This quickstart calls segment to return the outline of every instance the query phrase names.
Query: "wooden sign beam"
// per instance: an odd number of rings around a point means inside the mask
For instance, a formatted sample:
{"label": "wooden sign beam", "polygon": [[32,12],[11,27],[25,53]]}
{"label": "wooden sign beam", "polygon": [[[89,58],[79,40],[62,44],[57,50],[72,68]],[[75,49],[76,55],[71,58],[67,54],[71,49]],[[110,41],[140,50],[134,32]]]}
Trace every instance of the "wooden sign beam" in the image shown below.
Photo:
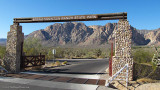
{"label": "wooden sign beam", "polygon": [[127,13],[125,12],[121,13],[116,13],[102,14],[98,14],[86,15],[82,15],[66,16],[61,16],[45,17],[39,17],[23,18],[14,18],[14,23],[33,23],[37,22],[35,23],[40,22],[60,22],[75,21],[86,21],[101,20],[110,20],[123,19],[127,19]]}

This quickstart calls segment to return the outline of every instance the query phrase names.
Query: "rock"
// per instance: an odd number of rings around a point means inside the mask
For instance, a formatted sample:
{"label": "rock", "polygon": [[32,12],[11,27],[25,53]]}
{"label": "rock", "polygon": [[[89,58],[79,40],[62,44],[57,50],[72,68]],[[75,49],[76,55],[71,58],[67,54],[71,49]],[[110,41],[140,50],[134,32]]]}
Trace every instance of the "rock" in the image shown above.
{"label": "rock", "polygon": [[[26,39],[30,37],[38,38],[42,43],[42,45],[49,46],[69,45],[84,46],[90,46],[91,44],[96,45],[103,45],[109,42],[107,41],[110,40],[112,35],[113,39],[115,35],[115,31],[117,30],[117,23],[108,23],[104,26],[92,25],[94,26],[87,26],[83,23],[77,22],[68,22],[66,23],[62,23],[64,24],[57,23],[49,26],[44,29],[38,30],[33,32],[28,35],[25,36]],[[150,40],[149,40],[150,38],[147,39],[147,36],[146,38],[143,36],[146,36],[139,33],[138,33],[137,29],[131,26],[130,27],[133,35],[132,36],[132,44],[139,45],[146,45],[148,44]],[[159,40],[159,38],[156,39]]]}

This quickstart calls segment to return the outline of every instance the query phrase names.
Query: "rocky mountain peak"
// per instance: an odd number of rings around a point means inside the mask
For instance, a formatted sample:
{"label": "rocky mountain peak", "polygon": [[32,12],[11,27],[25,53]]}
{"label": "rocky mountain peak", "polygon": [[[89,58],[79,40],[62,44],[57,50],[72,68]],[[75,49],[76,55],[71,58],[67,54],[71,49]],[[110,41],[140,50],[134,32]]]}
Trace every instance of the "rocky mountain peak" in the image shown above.
{"label": "rocky mountain peak", "polygon": [[[79,22],[68,22],[64,23],[56,23],[47,27],[44,29],[39,30],[35,31],[25,37],[31,37],[40,39],[42,43],[43,44],[47,46],[65,45],[81,45],[79,46],[88,45],[99,45],[106,44],[111,37],[111,34],[113,39],[114,37],[115,32],[117,29],[117,23],[107,23],[106,25],[102,26],[97,25],[87,26],[83,23]],[[133,44],[138,45],[147,45],[151,39],[152,42],[152,39],[153,39],[157,41],[160,40],[159,36],[160,34],[157,34],[158,31],[159,33],[159,29],[157,30],[153,30],[155,31],[151,33],[155,36],[157,36],[156,37],[152,38],[149,38],[149,36],[150,34],[149,33],[142,35],[144,34],[140,34],[134,27],[130,26],[130,27],[132,31],[132,38]]]}

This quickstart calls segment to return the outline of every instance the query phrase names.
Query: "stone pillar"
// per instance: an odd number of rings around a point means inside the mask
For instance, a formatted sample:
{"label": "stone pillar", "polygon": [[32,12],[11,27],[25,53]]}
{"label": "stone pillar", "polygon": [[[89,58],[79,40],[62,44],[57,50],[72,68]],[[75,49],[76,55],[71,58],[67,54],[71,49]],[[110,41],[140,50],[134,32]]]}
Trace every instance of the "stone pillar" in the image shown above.
{"label": "stone pillar", "polygon": [[[133,72],[133,58],[131,58],[131,42],[132,32],[130,28],[130,26],[127,20],[119,20],[118,25],[118,29],[115,33],[115,56],[113,56],[112,61],[112,75],[113,75],[123,67],[124,67],[125,64],[129,63],[129,80],[132,80],[133,74],[132,76]],[[118,76],[125,76],[127,75],[123,73]],[[121,77],[116,77],[119,79],[124,79]],[[122,71],[124,72],[127,70]]]}
{"label": "stone pillar", "polygon": [[10,26],[10,31],[8,33],[7,38],[6,53],[5,58],[3,62],[4,67],[10,72],[12,73],[16,73],[20,72],[20,68],[21,56],[22,50],[21,50],[23,46],[24,37],[24,33],[22,33],[22,26],[19,26],[19,24],[15,23],[14,24]]}

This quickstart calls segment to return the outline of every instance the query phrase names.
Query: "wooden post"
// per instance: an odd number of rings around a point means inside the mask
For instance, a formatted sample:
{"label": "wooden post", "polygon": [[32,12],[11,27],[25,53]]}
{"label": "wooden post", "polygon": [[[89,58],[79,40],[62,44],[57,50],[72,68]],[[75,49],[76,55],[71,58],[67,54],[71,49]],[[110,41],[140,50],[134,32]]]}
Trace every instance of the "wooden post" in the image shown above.
{"label": "wooden post", "polygon": [[109,62],[109,75],[112,76],[112,63],[113,51],[113,44],[112,35],[111,38],[111,56]]}

